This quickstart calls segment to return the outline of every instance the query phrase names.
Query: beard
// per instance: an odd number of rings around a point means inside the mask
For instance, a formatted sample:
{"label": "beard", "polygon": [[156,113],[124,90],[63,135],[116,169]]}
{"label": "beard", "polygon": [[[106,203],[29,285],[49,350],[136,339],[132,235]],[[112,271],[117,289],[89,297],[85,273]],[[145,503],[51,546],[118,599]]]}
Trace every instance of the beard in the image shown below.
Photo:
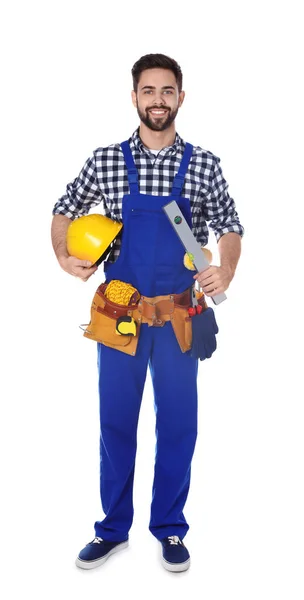
{"label": "beard", "polygon": [[155,109],[162,110],[166,110],[165,116],[157,117],[153,117],[150,113],[151,108],[145,109],[145,111],[141,111],[137,102],[137,110],[140,120],[150,129],[154,131],[163,131],[168,128],[172,124],[175,119],[178,112],[178,107],[174,110],[168,109],[164,107],[155,107]]}

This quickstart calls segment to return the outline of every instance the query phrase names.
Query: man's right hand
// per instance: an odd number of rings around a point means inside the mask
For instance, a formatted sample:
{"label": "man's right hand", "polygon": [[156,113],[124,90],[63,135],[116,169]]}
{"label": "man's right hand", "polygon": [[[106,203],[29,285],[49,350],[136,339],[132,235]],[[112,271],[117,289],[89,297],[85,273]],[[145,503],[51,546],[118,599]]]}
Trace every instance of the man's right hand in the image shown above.
{"label": "man's right hand", "polygon": [[83,281],[86,282],[89,278],[98,268],[96,265],[92,265],[91,261],[81,260],[72,256],[62,257],[59,259],[59,263],[63,270],[72,275],[79,278]]}

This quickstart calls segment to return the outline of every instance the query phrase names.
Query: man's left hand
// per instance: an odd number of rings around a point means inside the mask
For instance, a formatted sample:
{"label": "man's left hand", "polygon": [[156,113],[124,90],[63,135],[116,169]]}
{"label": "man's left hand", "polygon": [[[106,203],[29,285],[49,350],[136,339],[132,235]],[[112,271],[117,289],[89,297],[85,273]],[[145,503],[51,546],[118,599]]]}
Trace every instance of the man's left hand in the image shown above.
{"label": "man's left hand", "polygon": [[221,293],[225,292],[228,288],[233,277],[233,273],[231,269],[227,266],[216,266],[211,265],[207,269],[196,274],[193,278],[198,281],[206,296],[214,296]]}

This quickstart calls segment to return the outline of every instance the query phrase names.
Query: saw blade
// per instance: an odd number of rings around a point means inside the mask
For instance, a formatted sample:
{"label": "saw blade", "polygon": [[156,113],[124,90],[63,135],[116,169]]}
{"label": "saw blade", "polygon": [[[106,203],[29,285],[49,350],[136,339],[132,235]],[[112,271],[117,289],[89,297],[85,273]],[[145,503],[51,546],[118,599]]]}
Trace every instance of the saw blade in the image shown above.
{"label": "saw blade", "polygon": [[[163,208],[170,222],[180,239],[187,253],[193,255],[193,262],[198,272],[206,270],[210,265],[206,257],[191,230],[185,218],[177,204],[176,201],[172,201],[163,207]],[[227,299],[225,293],[222,293],[211,296],[212,301],[217,305]]]}

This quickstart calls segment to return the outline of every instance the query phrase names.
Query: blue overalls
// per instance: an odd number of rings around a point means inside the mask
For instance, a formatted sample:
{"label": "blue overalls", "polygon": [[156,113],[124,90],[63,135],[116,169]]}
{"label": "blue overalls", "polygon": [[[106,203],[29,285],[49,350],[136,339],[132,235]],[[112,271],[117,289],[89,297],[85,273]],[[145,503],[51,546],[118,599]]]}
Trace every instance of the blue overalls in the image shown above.
{"label": "blue overalls", "polygon": [[[181,353],[170,320],[162,327],[141,325],[136,355],[132,356],[98,343],[99,394],[100,400],[100,491],[103,510],[106,516],[102,521],[95,522],[95,534],[105,540],[116,541],[126,540],[133,521],[133,486],[137,441],[137,429],[139,414],[148,365],[150,370],[154,391],[154,406],[156,417],[156,446],[150,522],[149,527],[152,534],[159,540],[170,535],[178,535],[182,540],[189,528],[183,512],[190,486],[191,461],[193,456],[197,435],[197,378],[198,360],[190,356],[190,352]],[[170,196],[159,196],[139,194],[138,175],[128,142],[121,144],[127,168],[130,193],[124,196],[122,207],[123,228],[120,254],[115,263],[105,263],[106,282],[116,279],[132,284],[141,294],[149,297],[183,292],[193,284],[193,272],[184,267],[183,260],[185,250],[162,208],[165,204],[175,199],[191,227],[190,200],[181,196],[185,176],[194,146],[187,144]]]}

